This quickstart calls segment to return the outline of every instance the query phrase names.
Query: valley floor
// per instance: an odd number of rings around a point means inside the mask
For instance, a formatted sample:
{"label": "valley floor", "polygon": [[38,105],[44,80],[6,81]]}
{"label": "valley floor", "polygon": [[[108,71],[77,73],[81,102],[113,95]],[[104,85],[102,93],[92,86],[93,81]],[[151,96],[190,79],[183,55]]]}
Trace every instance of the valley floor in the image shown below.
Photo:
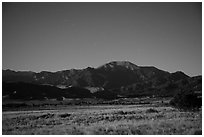
{"label": "valley floor", "polygon": [[109,135],[121,135],[126,134],[130,135],[135,134],[143,134],[147,135],[158,134],[160,135],[165,134],[169,135],[174,134],[178,135],[183,134],[187,135],[194,134],[202,134],[202,112],[183,112],[169,106],[152,106],[143,104],[145,105],[103,105],[75,106],[68,106],[62,109],[45,110],[11,111],[3,111],[2,116],[2,135],[21,134],[53,134],[51,135],[58,134],[73,134],[75,135],[80,134]]}

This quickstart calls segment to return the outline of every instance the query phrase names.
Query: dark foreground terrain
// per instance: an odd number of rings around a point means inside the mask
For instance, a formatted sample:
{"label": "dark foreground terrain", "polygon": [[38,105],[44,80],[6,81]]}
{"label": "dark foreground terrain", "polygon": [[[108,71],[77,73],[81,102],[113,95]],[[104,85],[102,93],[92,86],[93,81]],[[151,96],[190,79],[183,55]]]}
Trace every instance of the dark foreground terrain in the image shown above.
{"label": "dark foreground terrain", "polygon": [[[197,134],[202,134],[202,111],[182,111],[168,105],[169,99],[161,100],[162,99],[139,98],[130,99],[121,99],[109,101],[95,101],[95,105],[94,103],[88,103],[87,99],[77,101],[77,99],[73,100],[57,101],[37,101],[24,102],[22,107],[22,103],[21,101],[13,102],[13,105],[17,103],[21,104],[20,106],[12,107],[11,103],[4,101],[2,117],[2,134],[6,135],[13,134],[75,134],[73,135],[82,134],[104,135],[108,134],[113,135],[120,135],[129,134],[127,135],[143,134],[147,135],[156,134],[160,135],[165,134],[169,135],[173,134],[178,135],[182,134],[186,135]],[[129,104],[128,100],[132,103],[134,99],[135,103]],[[92,98],[89,102],[94,102]]]}

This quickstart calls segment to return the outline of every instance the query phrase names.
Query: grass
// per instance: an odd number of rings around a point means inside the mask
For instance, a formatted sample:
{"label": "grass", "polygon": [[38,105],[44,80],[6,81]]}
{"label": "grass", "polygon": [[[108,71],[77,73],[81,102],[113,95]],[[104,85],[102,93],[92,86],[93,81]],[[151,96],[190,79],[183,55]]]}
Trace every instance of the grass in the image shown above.
{"label": "grass", "polygon": [[179,135],[182,134],[188,135],[195,134],[202,134],[202,116],[201,112],[182,112],[176,109],[166,106],[161,107],[161,106],[154,107],[146,105],[100,105],[96,106],[68,106],[62,109],[48,110],[24,111],[9,111],[3,112],[2,123],[2,132],[4,135],[13,134],[25,134],[29,135],[36,134],[53,134],[61,135],[59,134],[79,135],[87,134],[94,135],[144,135],[153,135],[160,134],[158,135],[173,134]]}

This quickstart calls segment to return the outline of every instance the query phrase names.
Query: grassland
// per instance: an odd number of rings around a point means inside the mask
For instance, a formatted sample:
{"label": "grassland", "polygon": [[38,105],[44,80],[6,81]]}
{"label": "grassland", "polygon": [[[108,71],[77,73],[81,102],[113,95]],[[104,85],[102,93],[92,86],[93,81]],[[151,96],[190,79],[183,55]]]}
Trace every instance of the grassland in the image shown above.
{"label": "grassland", "polygon": [[4,135],[13,134],[52,134],[52,135],[57,134],[57,135],[64,134],[81,135],[85,134],[104,135],[133,135],[137,134],[142,135],[153,135],[157,134],[162,135],[162,134],[167,135],[175,134],[178,135],[183,134],[187,135],[196,134],[202,134],[202,112],[183,112],[169,106],[154,105],[146,104],[137,104],[135,105],[87,105],[83,106],[75,105],[68,105],[61,108],[57,108],[49,110],[38,110],[16,111],[3,111],[2,118],[2,132]]}

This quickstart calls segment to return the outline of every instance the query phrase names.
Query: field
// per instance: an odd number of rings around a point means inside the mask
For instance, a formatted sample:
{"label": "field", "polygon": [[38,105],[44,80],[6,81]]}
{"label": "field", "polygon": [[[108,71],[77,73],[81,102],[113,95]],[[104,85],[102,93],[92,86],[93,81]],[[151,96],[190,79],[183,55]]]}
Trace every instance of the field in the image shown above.
{"label": "field", "polygon": [[178,135],[183,134],[187,135],[196,134],[202,134],[202,114],[201,110],[197,112],[189,112],[180,111],[167,105],[140,104],[124,105],[110,105],[105,104],[101,105],[67,105],[63,107],[57,107],[50,109],[40,110],[8,111],[3,111],[2,116],[2,134],[6,135],[11,134],[53,134],[66,134],[81,135],[85,134],[104,135],[133,135],[137,134],[142,135],[152,135],[158,134],[160,135],[165,134],[169,135],[174,134]]}

